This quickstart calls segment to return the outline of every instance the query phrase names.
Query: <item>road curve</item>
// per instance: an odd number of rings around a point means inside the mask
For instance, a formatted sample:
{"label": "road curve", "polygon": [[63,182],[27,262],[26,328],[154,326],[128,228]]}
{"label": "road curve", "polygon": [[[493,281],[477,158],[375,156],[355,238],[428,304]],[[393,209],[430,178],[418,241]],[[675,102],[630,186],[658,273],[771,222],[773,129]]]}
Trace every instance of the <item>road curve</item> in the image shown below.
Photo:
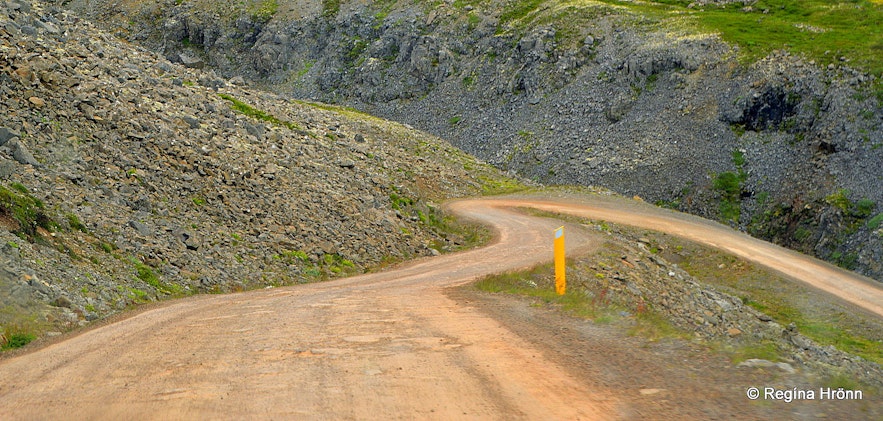
{"label": "road curve", "polygon": [[788,277],[825,292],[879,317],[883,317],[883,284],[874,280],[785,248],[749,236],[718,223],[687,214],[666,210],[637,201],[611,196],[594,196],[590,198],[581,196],[551,200],[534,199],[502,200],[493,200],[493,206],[520,206],[640,227],[677,236],[719,249],[774,270]]}
{"label": "road curve", "polygon": [[[802,270],[794,276],[803,276],[811,263],[821,268],[808,270],[834,276],[852,287],[839,296],[880,315],[881,289],[828,266],[777,248],[763,248],[753,240],[710,223],[610,199],[596,198],[589,201],[492,199],[454,202],[448,206],[458,214],[493,225],[498,231],[496,242],[485,248],[417,261],[390,271],[327,282],[220,296],[198,296],[170,303],[27,354],[0,361],[0,419],[388,419],[618,419],[622,409],[616,393],[586,379],[573,377],[566,368],[547,361],[539,350],[475,308],[457,304],[442,294],[443,288],[467,282],[486,274],[523,268],[551,260],[551,233],[560,224],[550,219],[527,216],[506,208],[527,206],[641,226],[695,239],[712,238],[718,245],[755,260],[771,254],[775,268],[787,273],[793,266]],[[567,236],[569,250],[591,249],[594,236],[574,225]]]}

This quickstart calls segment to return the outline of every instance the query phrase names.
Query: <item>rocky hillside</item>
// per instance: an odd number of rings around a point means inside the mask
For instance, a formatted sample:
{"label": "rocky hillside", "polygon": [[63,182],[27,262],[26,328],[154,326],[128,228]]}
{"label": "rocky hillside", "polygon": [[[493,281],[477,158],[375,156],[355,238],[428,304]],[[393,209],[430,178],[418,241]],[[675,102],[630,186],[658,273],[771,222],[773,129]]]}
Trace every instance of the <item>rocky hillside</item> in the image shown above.
{"label": "rocky hillside", "polygon": [[187,69],[95,29],[91,23],[57,7],[17,0],[0,3],[0,248],[0,336],[62,330],[119,311],[130,304],[198,292],[218,292],[302,282],[364,271],[400,259],[448,251],[475,241],[480,231],[453,223],[435,204],[445,199],[494,191],[514,184],[495,169],[430,136],[351,111],[291,101],[220,78],[210,71]]}
{"label": "rocky hillside", "polygon": [[883,280],[883,118],[881,74],[879,25],[865,27],[867,16],[879,16],[882,5],[866,2],[848,3],[837,16],[818,8],[804,14],[774,0],[748,4],[737,2],[577,2],[539,1],[371,2],[250,0],[233,5],[197,0],[136,1],[72,0],[66,5],[88,15],[120,37],[143,44],[173,61],[196,68],[208,66],[227,77],[240,76],[298,97],[343,104],[425,129],[496,165],[541,182],[600,185],[670,207],[721,220],[756,235]]}

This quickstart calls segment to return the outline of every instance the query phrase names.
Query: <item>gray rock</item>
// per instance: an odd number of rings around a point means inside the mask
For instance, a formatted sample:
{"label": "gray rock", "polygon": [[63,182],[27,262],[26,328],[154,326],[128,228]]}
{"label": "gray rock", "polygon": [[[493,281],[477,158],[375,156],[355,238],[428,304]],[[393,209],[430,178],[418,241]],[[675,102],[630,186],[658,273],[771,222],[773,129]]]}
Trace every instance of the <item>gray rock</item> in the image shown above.
{"label": "gray rock", "polygon": [[789,374],[793,374],[797,372],[790,364],[782,362],[777,363],[762,359],[748,359],[738,364],[737,367],[743,368],[777,368]]}
{"label": "gray rock", "polygon": [[35,21],[35,26],[36,26],[40,29],[51,34],[58,34],[61,32],[60,31],[53,23],[49,22],[45,22],[38,20]]}
{"label": "gray rock", "polygon": [[24,13],[30,13],[32,9],[31,3],[25,0],[19,0],[14,2],[10,2],[11,7],[12,5],[13,10],[17,10]]}
{"label": "gray rock", "polygon": [[41,166],[40,164],[24,144],[17,138],[9,141],[8,144],[14,159],[21,164],[37,167]]}
{"label": "gray rock", "polygon": [[146,237],[151,235],[152,233],[151,229],[145,224],[139,221],[132,220],[127,224],[134,229],[142,236]]}
{"label": "gray rock", "polygon": [[188,68],[192,68],[199,69],[203,67],[205,63],[201,58],[188,52],[179,54],[179,58],[182,64]]}
{"label": "gray rock", "polygon": [[181,243],[183,243],[188,250],[198,250],[202,244],[202,237],[198,234],[194,232],[189,230],[181,229],[176,232],[176,236]]}
{"label": "gray rock", "polygon": [[266,131],[266,127],[262,124],[255,124],[247,123],[245,126],[247,133],[259,139],[262,139]]}
{"label": "gray rock", "polygon": [[185,123],[189,125],[191,129],[198,129],[200,126],[200,120],[192,116],[187,115],[182,117]]}
{"label": "gray rock", "polygon": [[54,306],[58,307],[71,308],[72,304],[72,303],[68,297],[64,296],[60,296],[53,300],[51,304]]}
{"label": "gray rock", "polygon": [[20,134],[6,127],[0,127],[0,146],[2,146],[12,139],[20,137]]}

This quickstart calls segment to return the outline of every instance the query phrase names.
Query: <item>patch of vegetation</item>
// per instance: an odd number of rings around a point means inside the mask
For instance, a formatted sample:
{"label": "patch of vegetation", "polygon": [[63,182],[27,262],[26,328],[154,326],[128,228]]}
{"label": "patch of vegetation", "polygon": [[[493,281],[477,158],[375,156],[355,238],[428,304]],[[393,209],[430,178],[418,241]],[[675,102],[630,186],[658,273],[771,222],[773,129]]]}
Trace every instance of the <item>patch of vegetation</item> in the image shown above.
{"label": "patch of vegetation", "polygon": [[844,254],[839,251],[835,251],[829,256],[829,260],[841,267],[848,270],[855,270],[857,266],[859,255],[852,252]]}
{"label": "patch of vegetation", "polygon": [[285,127],[291,130],[302,132],[305,131],[299,126],[292,122],[281,120],[263,111],[258,110],[247,104],[227,94],[219,94],[220,97],[232,103],[231,108],[235,111],[247,116],[279,126]]}
{"label": "patch of vegetation", "polygon": [[735,364],[751,359],[761,359],[776,362],[784,360],[782,352],[777,344],[771,341],[764,341],[757,343],[743,344],[733,349],[724,351],[730,355],[731,361]]}
{"label": "patch of vegetation", "polygon": [[326,17],[334,17],[339,13],[340,9],[341,1],[339,0],[322,0],[323,11],[322,15]]}
{"label": "patch of vegetation", "polygon": [[742,181],[737,173],[730,172],[724,172],[716,176],[713,183],[713,188],[721,194],[721,201],[719,207],[720,214],[722,219],[737,222],[739,221],[741,210],[741,202],[740,198],[741,192],[741,185]]}
{"label": "patch of vegetation", "polygon": [[134,257],[130,257],[129,260],[135,267],[137,278],[149,285],[155,288],[158,292],[169,295],[181,293],[181,288],[177,285],[163,283],[158,275],[154,272],[152,268]]}
{"label": "patch of vegetation", "polygon": [[309,256],[304,252],[300,250],[284,250],[273,257],[289,265],[300,264],[304,263],[309,262]]}
{"label": "patch of vegetation", "polygon": [[355,269],[355,264],[351,261],[338,254],[334,253],[335,254],[324,254],[321,260],[322,264],[327,270],[336,275],[340,275]]}
{"label": "patch of vegetation", "polygon": [[[528,270],[488,276],[477,281],[474,285],[477,289],[492,293],[504,293],[531,297],[536,299],[533,305],[538,306],[549,305],[559,307],[568,314],[604,324],[627,320],[629,334],[640,336],[653,340],[675,337],[686,338],[686,333],[675,327],[663,316],[642,305],[632,307],[628,304],[611,299],[605,287],[603,274],[593,282],[569,282],[568,289],[564,295],[557,295],[554,286],[554,265],[544,264]],[[574,268],[572,262],[568,262],[569,279]]]}
{"label": "patch of vegetation", "polygon": [[37,336],[36,332],[41,332],[46,330],[47,324],[42,316],[24,309],[16,307],[13,305],[5,305],[0,308],[0,322],[4,325],[0,333],[0,351],[5,351],[20,348],[35,340]]}
{"label": "patch of vegetation", "polygon": [[516,0],[509,3],[506,8],[499,17],[499,23],[501,28],[506,25],[523,19],[529,14],[539,8],[539,6],[546,0]]}
{"label": "patch of vegetation", "polygon": [[691,32],[717,33],[726,41],[740,46],[740,51],[745,60],[757,60],[776,50],[787,50],[793,53],[802,54],[823,64],[839,62],[841,57],[846,57],[852,66],[863,68],[878,76],[883,74],[883,60],[879,60],[883,49],[883,27],[879,23],[883,17],[883,4],[874,0],[808,0],[797,2],[785,0],[760,0],[749,4],[740,2],[719,6],[709,4],[698,7],[690,7],[691,2],[676,0],[659,0],[648,2],[635,2],[620,0],[599,0],[616,13],[637,15],[639,24],[663,24],[678,30],[686,29]]}
{"label": "patch of vegetation", "polygon": [[717,175],[713,182],[713,188],[721,195],[721,201],[719,207],[720,215],[723,220],[730,221],[738,223],[741,213],[741,196],[744,182],[748,179],[743,167],[745,160],[744,156],[741,151],[735,150],[732,156],[734,164],[737,168],[737,172],[724,172]]}
{"label": "patch of vegetation", "polygon": [[862,199],[855,203],[853,212],[854,216],[858,218],[867,218],[871,216],[876,207],[876,203],[874,201],[867,199]]}
{"label": "patch of vegetation", "polygon": [[250,14],[253,20],[260,23],[267,23],[278,11],[279,5],[277,0],[263,0],[251,7]]}
{"label": "patch of vegetation", "polygon": [[[668,241],[663,257],[670,261],[675,261],[686,271],[700,281],[742,298],[743,303],[764,313],[783,326],[794,323],[801,333],[823,346],[832,345],[836,348],[878,363],[883,363],[883,343],[871,339],[883,334],[883,330],[875,322],[871,323],[862,315],[846,310],[838,303],[822,298],[807,298],[807,294],[818,294],[769,270],[741,260],[729,254],[708,248],[686,240],[667,237]],[[764,358],[763,353],[755,349],[749,358]],[[771,347],[768,352],[775,352]]]}
{"label": "patch of vegetation", "polygon": [[353,38],[353,42],[351,48],[346,54],[346,58],[348,62],[352,63],[356,62],[355,66],[359,66],[362,62],[358,61],[369,45],[368,42],[360,37],[357,36]]}
{"label": "patch of vegetation", "polygon": [[395,5],[397,0],[381,0],[379,1],[374,1],[373,3],[375,7],[379,7],[381,9],[373,16],[376,22],[374,28],[374,29],[378,29],[382,26],[383,22],[389,14],[392,9]]}
{"label": "patch of vegetation", "polygon": [[0,215],[4,215],[12,219],[18,224],[18,228],[12,231],[16,233],[32,239],[37,235],[37,228],[42,228],[48,231],[56,231],[59,227],[57,223],[48,216],[42,201],[32,196],[24,186],[18,183],[13,183],[10,189],[0,185]]}
{"label": "patch of vegetation", "polygon": [[355,116],[365,118],[381,121],[375,117],[371,116],[351,107],[346,107],[335,105],[299,100],[294,100],[295,103],[306,106],[345,115]]}
{"label": "patch of vegetation", "polygon": [[23,347],[37,338],[35,335],[28,333],[13,333],[8,336],[7,342],[0,347],[0,350],[4,351]]}
{"label": "patch of vegetation", "polygon": [[88,233],[88,230],[84,224],[79,220],[78,216],[72,213],[68,213],[66,216],[69,225],[72,229],[80,231],[84,233]]}
{"label": "patch of vegetation", "polygon": [[879,213],[881,214],[878,214],[874,217],[868,220],[867,225],[871,230],[875,230],[880,227],[883,222],[883,213]]}
{"label": "patch of vegetation", "polygon": [[514,193],[526,190],[528,187],[514,179],[485,176],[480,176],[479,178],[481,182],[482,195],[488,196]]}
{"label": "patch of vegetation", "polygon": [[839,373],[828,377],[824,381],[825,387],[836,389],[841,388],[845,390],[861,390],[866,388],[866,386],[856,380],[854,377],[847,374]]}
{"label": "patch of vegetation", "polygon": [[825,198],[825,202],[829,205],[837,208],[844,212],[847,212],[851,206],[851,202],[848,197],[849,192],[845,189],[840,189]]}
{"label": "patch of vegetation", "polygon": [[389,198],[391,203],[391,207],[395,210],[401,211],[408,207],[412,206],[414,203],[413,199],[401,195],[397,192],[392,192],[394,193],[390,193]]}
{"label": "patch of vegetation", "polygon": [[110,254],[114,253],[112,252],[118,249],[118,248],[115,244],[107,242],[102,241],[98,246],[100,249],[106,253]]}
{"label": "patch of vegetation", "polygon": [[146,292],[139,289],[133,288],[127,288],[129,298],[136,303],[141,303],[149,301],[149,298]]}

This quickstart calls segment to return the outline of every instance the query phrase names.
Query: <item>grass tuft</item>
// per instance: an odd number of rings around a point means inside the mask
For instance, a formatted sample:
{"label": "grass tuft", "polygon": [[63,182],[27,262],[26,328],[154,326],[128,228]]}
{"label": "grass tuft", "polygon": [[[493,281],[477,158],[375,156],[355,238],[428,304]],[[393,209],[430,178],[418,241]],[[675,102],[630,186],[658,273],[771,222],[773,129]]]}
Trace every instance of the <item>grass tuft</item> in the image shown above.
{"label": "grass tuft", "polygon": [[244,115],[279,126],[285,127],[291,130],[298,131],[303,131],[303,129],[295,123],[281,120],[263,111],[258,110],[228,94],[219,94],[220,97],[232,103],[231,108],[236,111]]}

